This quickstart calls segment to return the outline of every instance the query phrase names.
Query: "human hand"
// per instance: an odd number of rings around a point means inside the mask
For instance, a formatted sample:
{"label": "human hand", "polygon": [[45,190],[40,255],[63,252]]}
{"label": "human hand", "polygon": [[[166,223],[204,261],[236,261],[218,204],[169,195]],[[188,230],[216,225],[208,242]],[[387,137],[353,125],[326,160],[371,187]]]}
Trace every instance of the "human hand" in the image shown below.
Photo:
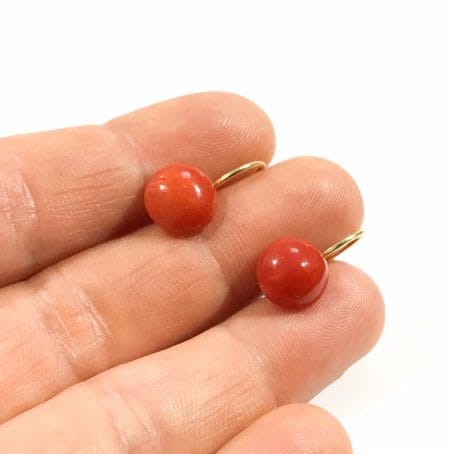
{"label": "human hand", "polygon": [[303,236],[321,250],[359,228],[362,220],[362,202],[355,184],[343,170],[331,163],[317,158],[299,158],[279,164],[221,190],[214,220],[199,236],[181,239],[169,237],[157,226],[147,224],[142,198],[146,177],[166,164],[178,162],[192,163],[213,178],[247,161],[272,159],[275,138],[269,120],[256,106],[235,95],[210,93],[189,96],[154,105],[101,125],[0,139],[0,417],[0,453],[131,452],[182,453],[272,453],[321,452],[341,454],[351,451],[347,436],[332,416],[311,405],[286,403],[308,401],[371,348],[382,330],[383,302],[373,282],[359,270],[342,262],[331,262],[329,285],[319,301],[299,312],[287,312],[258,297],[254,266],[260,252],[270,241],[283,236]]}

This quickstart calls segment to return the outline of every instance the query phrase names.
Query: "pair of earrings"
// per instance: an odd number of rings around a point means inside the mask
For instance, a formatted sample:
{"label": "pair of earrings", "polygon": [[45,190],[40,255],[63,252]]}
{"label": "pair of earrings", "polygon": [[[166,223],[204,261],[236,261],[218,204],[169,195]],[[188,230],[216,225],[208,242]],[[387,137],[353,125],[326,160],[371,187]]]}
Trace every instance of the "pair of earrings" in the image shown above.
{"label": "pair of earrings", "polygon": [[[213,181],[197,168],[183,164],[173,164],[163,168],[150,177],[144,190],[144,202],[146,210],[152,220],[170,234],[181,237],[194,235],[200,232],[211,220],[215,213],[217,189],[246,176],[266,168],[266,164],[261,161],[253,161],[236,168]],[[317,300],[325,289],[328,279],[328,270],[327,261],[332,259],[362,237],[364,231],[360,230],[345,238],[322,252],[308,242],[298,238],[285,238],[276,240],[267,246],[260,255],[257,266],[257,282],[264,295],[275,304],[288,309],[298,309]]]}

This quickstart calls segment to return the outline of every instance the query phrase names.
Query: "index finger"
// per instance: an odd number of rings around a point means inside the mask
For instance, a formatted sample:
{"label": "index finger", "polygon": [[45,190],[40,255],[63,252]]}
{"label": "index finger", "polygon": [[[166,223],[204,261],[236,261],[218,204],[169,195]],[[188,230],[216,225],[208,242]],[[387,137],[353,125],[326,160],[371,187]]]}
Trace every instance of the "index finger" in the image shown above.
{"label": "index finger", "polygon": [[23,279],[61,259],[106,240],[143,223],[145,219],[141,190],[147,176],[161,167],[174,162],[188,163],[198,167],[213,178],[245,162],[255,160],[270,161],[274,148],[274,133],[269,119],[256,105],[238,96],[226,93],[203,93],[177,98],[154,105],[115,119],[102,126],[89,126],[0,139],[0,280],[0,286]]}

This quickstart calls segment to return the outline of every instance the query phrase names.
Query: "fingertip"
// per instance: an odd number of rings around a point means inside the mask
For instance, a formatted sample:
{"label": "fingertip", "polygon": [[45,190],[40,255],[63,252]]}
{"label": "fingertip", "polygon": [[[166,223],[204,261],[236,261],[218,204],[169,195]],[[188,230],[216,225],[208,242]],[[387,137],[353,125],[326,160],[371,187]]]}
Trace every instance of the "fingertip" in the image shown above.
{"label": "fingertip", "polygon": [[[257,104],[241,96],[226,92],[202,92],[174,98],[141,109],[109,121],[106,125],[117,133],[137,150],[141,148],[144,154],[152,152],[155,158],[161,156],[162,163],[169,164],[165,161],[170,155],[172,162],[197,163],[211,178],[216,178],[226,171],[226,168],[233,168],[250,161],[257,160],[269,162],[274,154],[275,142],[274,130],[270,119]],[[166,150],[157,149],[152,146],[156,142],[168,144]]]}
{"label": "fingertip", "polygon": [[241,454],[246,452],[250,454],[273,454],[278,453],[295,454],[299,453],[322,454],[352,454],[352,448],[349,438],[343,427],[332,415],[318,407],[307,404],[298,403],[280,407],[260,418],[229,442],[219,453],[226,454]]}
{"label": "fingertip", "polygon": [[305,211],[306,205],[311,207],[311,222],[320,226],[320,234],[308,239],[322,250],[332,245],[333,241],[337,241],[359,229],[362,223],[364,210],[362,197],[359,188],[350,174],[340,166],[328,160],[322,158],[305,156],[291,159],[274,166],[277,183],[283,187],[286,198],[294,198],[300,209],[294,216],[298,219],[299,215],[308,217]]}
{"label": "fingertip", "polygon": [[[329,218],[320,219],[325,230],[332,233],[330,236],[339,240],[359,229],[363,221],[364,211],[364,206],[362,196],[358,186],[353,178],[348,171],[339,165],[327,159],[316,157],[308,157],[307,160],[314,169],[319,181],[317,194],[320,205],[324,205],[325,201],[330,201],[333,208],[329,213]],[[330,244],[322,244],[323,248],[330,246]]]}
{"label": "fingertip", "polygon": [[[233,152],[241,156],[242,161],[237,161],[241,164],[248,161],[261,160],[269,164],[274,154],[275,146],[275,133],[271,120],[265,112],[253,101],[240,95],[228,92],[210,92],[201,94],[206,104],[206,108],[209,115],[213,131],[222,131],[218,136],[228,138],[225,152],[229,154]],[[237,146],[241,143],[241,147]]]}
{"label": "fingertip", "polygon": [[342,303],[342,312],[346,312],[346,306],[350,312],[355,314],[354,318],[357,322],[356,327],[358,339],[356,341],[356,345],[361,348],[361,352],[357,351],[357,355],[363,355],[369,352],[378,341],[383,331],[385,319],[385,308],[383,296],[379,288],[373,279],[363,270],[348,263],[336,260],[330,263],[330,274],[332,283],[327,284],[335,286],[342,295],[337,295],[336,300]]}
{"label": "fingertip", "polygon": [[300,311],[288,312],[278,309],[268,300],[258,300],[225,322],[226,326],[247,345],[260,353],[260,364],[265,364],[267,376],[272,377],[270,390],[278,402],[285,403],[297,398],[309,400],[325,387],[336,379],[349,367],[370,351],[378,340],[383,328],[384,314],[383,299],[375,283],[362,271],[346,263],[334,261],[329,264],[329,278],[327,287],[319,300]]}
{"label": "fingertip", "polygon": [[[205,105],[207,110],[210,114],[211,121],[220,128],[231,128],[231,134],[239,138],[246,137],[250,142],[255,144],[255,148],[265,153],[260,155],[262,160],[269,162],[273,155],[275,147],[275,133],[273,125],[270,118],[262,108],[256,102],[232,92],[219,92],[209,92],[191,95],[188,96],[200,97],[200,102]],[[254,149],[250,151],[254,154]]]}

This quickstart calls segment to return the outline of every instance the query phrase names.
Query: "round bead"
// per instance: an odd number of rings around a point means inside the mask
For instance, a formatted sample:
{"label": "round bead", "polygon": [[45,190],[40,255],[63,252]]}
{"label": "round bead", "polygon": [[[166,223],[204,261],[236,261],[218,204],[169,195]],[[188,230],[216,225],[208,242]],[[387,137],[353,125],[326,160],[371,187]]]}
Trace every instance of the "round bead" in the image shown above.
{"label": "round bead", "polygon": [[214,214],[216,202],[216,190],[210,178],[194,167],[181,164],[174,164],[161,169],[151,176],[146,185],[144,195],[144,202],[146,210],[154,222],[158,224],[169,233],[176,236],[189,236],[200,232],[211,220]]}
{"label": "round bead", "polygon": [[300,239],[292,238],[283,238],[275,241],[266,247],[259,259],[257,267],[257,281],[264,295],[272,302],[288,309],[296,309],[313,302],[320,296],[326,286],[328,278],[328,269],[327,262],[313,245]]}

